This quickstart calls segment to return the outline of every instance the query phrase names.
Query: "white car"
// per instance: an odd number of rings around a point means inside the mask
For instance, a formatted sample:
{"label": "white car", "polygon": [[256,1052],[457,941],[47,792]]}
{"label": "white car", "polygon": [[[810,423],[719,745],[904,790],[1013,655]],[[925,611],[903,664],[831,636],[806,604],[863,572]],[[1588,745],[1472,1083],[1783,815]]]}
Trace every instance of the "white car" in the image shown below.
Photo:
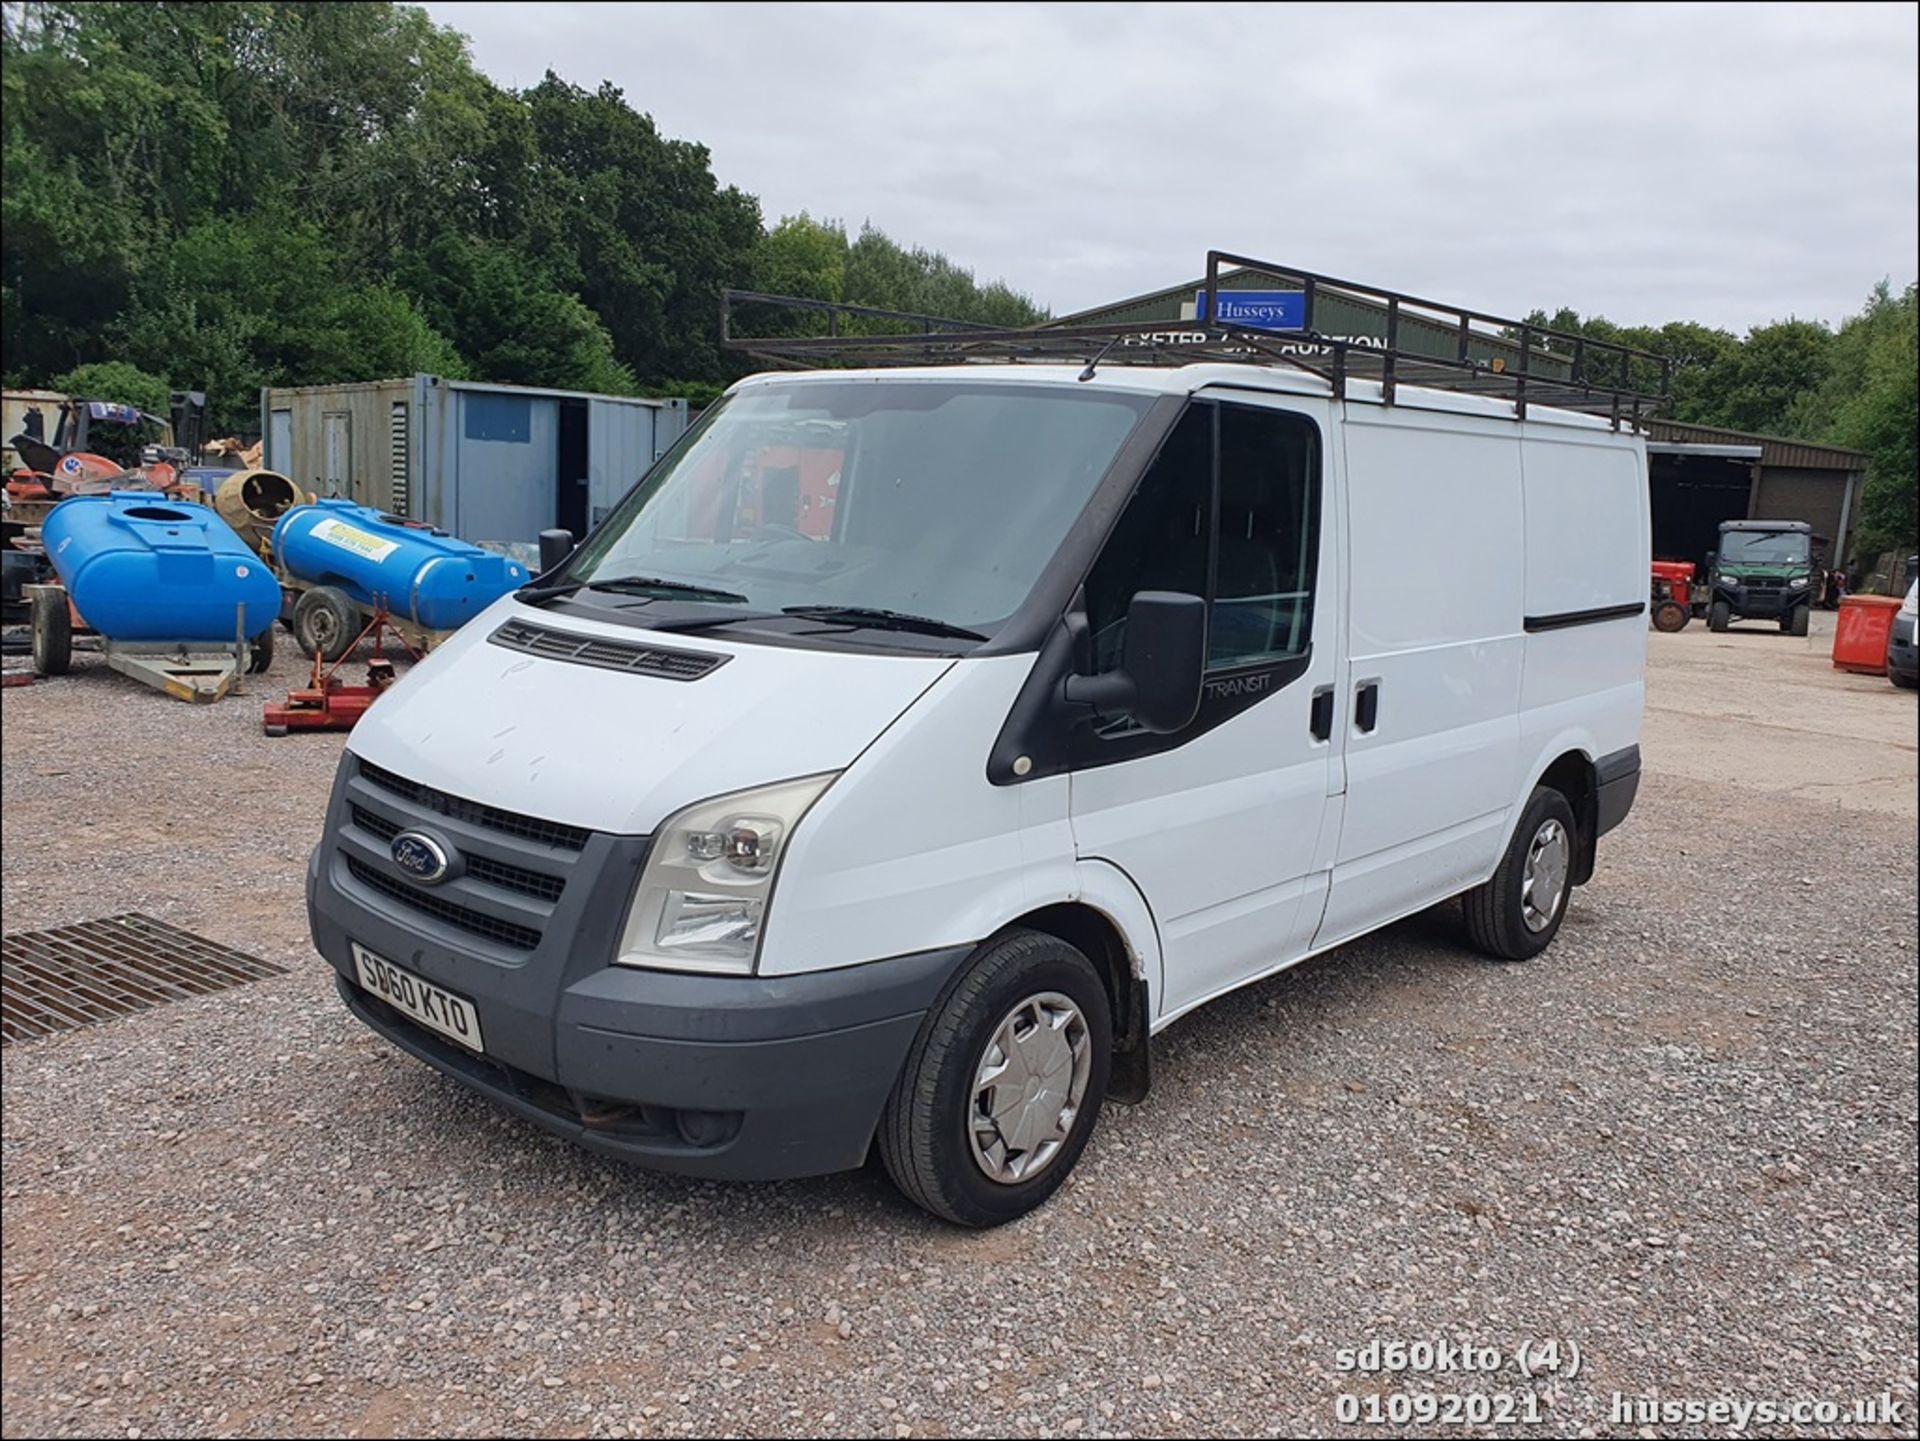
{"label": "white car", "polygon": [[1146,1097],[1150,1038],[1196,1006],[1450,897],[1464,895],[1469,936],[1493,956],[1522,960],[1547,947],[1638,784],[1649,541],[1644,443],[1600,418],[1478,396],[1349,381],[1342,399],[1316,374],[1216,362],[1168,368],[993,365],[762,375],[736,385],[562,565],[471,623],[386,695],[353,732],[308,879],[312,932],[355,1015],[403,1048],[549,1130],[650,1167],[719,1178],[789,1178],[859,1166],[873,1146],[907,1196],[953,1222],[992,1225],[1029,1211],[1059,1187],[1094,1131],[1103,1100]]}

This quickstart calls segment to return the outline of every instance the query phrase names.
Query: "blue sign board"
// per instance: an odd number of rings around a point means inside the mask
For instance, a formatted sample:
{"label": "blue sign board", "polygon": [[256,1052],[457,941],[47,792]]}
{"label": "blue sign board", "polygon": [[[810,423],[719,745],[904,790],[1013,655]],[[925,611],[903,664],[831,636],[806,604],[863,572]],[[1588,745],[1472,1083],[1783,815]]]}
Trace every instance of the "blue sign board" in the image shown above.
{"label": "blue sign board", "polygon": [[[1301,291],[1223,290],[1217,292],[1220,312],[1217,322],[1251,329],[1283,331],[1304,329],[1306,320],[1305,292]],[[1207,321],[1207,294],[1204,289],[1196,292],[1195,319],[1201,322]]]}

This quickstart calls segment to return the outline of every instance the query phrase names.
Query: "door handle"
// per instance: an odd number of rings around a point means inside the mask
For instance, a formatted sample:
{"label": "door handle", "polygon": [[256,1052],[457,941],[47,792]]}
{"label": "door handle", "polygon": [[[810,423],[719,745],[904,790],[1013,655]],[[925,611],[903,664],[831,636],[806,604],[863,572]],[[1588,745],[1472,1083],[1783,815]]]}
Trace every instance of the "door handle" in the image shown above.
{"label": "door handle", "polygon": [[1379,701],[1379,681],[1371,680],[1360,684],[1356,691],[1355,714],[1356,727],[1362,734],[1374,732],[1377,724]]}
{"label": "door handle", "polygon": [[1334,687],[1328,684],[1313,691],[1310,708],[1310,731],[1316,741],[1329,741],[1332,733],[1334,708]]}

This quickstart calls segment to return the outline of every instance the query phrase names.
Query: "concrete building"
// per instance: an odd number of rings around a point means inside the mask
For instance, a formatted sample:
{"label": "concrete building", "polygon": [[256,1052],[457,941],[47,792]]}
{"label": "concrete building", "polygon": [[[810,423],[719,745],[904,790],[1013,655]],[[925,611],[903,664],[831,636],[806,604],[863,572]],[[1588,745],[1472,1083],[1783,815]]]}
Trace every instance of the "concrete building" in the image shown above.
{"label": "concrete building", "polygon": [[1705,555],[1715,547],[1718,524],[1729,519],[1799,520],[1807,522],[1814,531],[1816,553],[1830,565],[1848,558],[1868,459],[1864,453],[1843,448],[1665,420],[1643,422],[1647,434],[1655,557],[1704,563]]}

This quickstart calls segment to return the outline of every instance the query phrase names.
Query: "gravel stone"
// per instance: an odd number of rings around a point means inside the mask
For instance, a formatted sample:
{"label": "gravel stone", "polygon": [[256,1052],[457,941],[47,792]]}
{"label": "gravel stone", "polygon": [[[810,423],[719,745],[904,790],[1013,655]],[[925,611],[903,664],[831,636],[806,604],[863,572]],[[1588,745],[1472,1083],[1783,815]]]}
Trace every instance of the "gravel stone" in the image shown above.
{"label": "gravel stone", "polygon": [[[1443,906],[1200,1010],[1156,1040],[1154,1093],[1143,1107],[1110,1107],[1075,1177],[1041,1213],[990,1234],[953,1231],[904,1204],[875,1169],[813,1182],[731,1187],[650,1175],[546,1138],[397,1052],[349,1018],[306,938],[301,886],[342,738],[261,736],[259,705],[304,676],[291,645],[243,699],[190,708],[133,685],[86,656],[73,677],[2,693],[5,827],[0,899],[9,932],[138,909],[294,969],[283,977],[5,1050],[0,1430],[7,1436],[829,1434],[857,1436],[1404,1434],[1432,1428],[1337,1424],[1337,1396],[1459,1391],[1537,1395],[1548,1435],[1639,1435],[1609,1417],[1610,1398],[1892,1398],[1916,1403],[1916,1047],[1915,700],[1877,680],[1835,675],[1813,641],[1694,628],[1651,640],[1646,781],[1551,951],[1530,964],[1492,965],[1464,949],[1457,906]],[[1514,1347],[1553,1336],[1580,1346],[1577,1376],[1353,1375],[1335,1357],[1377,1338]]]}

